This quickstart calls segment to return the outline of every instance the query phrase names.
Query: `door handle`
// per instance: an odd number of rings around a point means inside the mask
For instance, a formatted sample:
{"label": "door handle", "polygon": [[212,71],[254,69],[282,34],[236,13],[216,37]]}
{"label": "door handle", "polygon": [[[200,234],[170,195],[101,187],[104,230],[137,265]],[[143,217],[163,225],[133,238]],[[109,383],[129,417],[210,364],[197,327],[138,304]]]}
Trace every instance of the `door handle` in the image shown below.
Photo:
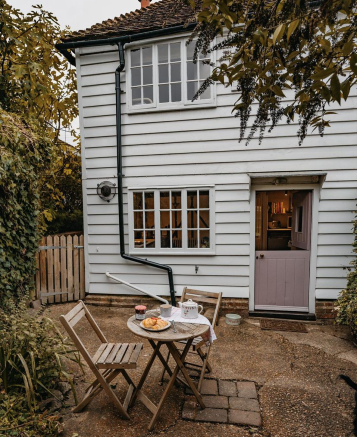
{"label": "door handle", "polygon": [[264,254],[260,254],[260,258],[264,258]]}

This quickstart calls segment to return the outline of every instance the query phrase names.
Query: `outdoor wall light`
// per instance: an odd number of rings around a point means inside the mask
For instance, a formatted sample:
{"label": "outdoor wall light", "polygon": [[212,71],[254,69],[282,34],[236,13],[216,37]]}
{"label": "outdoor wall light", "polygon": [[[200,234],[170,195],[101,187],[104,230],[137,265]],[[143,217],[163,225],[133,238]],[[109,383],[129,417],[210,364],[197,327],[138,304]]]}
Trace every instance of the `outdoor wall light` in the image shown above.
{"label": "outdoor wall light", "polygon": [[285,184],[287,183],[287,179],[286,178],[278,177],[280,178],[277,178],[274,180],[274,184],[277,185]]}
{"label": "outdoor wall light", "polygon": [[113,183],[109,181],[104,181],[97,185],[97,193],[99,197],[103,200],[108,202],[108,203],[115,197],[116,191],[116,185]]}

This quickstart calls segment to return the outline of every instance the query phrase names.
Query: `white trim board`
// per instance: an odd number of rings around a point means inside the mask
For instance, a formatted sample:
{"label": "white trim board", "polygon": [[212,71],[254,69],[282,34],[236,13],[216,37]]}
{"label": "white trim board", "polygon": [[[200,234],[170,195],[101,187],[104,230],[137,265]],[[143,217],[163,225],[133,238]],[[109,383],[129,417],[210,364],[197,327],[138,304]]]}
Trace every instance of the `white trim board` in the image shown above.
{"label": "white trim board", "polygon": [[275,186],[267,185],[255,185],[251,187],[250,196],[250,262],[249,285],[249,311],[254,311],[255,309],[254,297],[255,291],[255,215],[256,193],[258,191],[305,190],[312,190],[312,209],[311,232],[311,243],[310,266],[309,293],[309,303],[308,312],[315,314],[315,295],[316,283],[317,259],[318,217],[320,194],[320,184],[316,184],[287,184]]}

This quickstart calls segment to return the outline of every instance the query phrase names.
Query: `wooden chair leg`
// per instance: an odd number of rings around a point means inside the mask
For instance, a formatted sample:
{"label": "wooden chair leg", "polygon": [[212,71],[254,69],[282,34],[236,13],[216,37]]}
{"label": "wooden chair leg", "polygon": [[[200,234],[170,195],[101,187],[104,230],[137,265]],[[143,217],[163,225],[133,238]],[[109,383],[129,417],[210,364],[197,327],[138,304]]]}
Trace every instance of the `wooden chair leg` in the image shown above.
{"label": "wooden chair leg", "polygon": [[198,392],[200,392],[203,381],[205,375],[206,369],[207,368],[209,367],[211,371],[210,371],[211,373],[212,369],[209,364],[208,361],[208,359],[210,351],[211,346],[209,346],[207,350],[207,352],[203,361],[202,368],[201,372],[197,389],[198,389]]}
{"label": "wooden chair leg", "polygon": [[[198,353],[203,363],[205,360],[206,355],[205,355],[200,346],[200,348],[197,349],[197,353]],[[202,369],[206,370],[204,369],[207,368],[209,372],[212,372],[212,368],[210,364],[206,360],[205,368]],[[209,352],[211,346],[208,347],[207,356]]]}

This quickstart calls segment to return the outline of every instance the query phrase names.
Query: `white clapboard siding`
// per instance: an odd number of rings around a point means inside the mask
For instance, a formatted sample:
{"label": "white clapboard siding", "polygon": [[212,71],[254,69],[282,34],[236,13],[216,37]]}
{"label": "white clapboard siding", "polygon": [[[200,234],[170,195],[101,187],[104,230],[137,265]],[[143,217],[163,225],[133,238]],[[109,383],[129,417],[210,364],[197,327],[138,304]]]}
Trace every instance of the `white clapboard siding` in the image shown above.
{"label": "white clapboard siding", "polygon": [[[124,238],[127,251],[129,238],[128,215],[128,188],[136,188],[195,185],[215,185],[215,217],[216,247],[215,256],[193,255],[142,255],[151,260],[173,266],[176,293],[180,295],[185,286],[222,292],[227,297],[249,298],[249,256],[254,249],[249,244],[252,230],[250,222],[250,174],[297,172],[325,172],[326,176],[320,192],[317,235],[316,299],[335,299],[346,284],[347,267],[353,258],[351,229],[357,202],[357,153],[356,149],[357,93],[353,90],[350,98],[340,106],[336,103],[330,106],[337,114],[329,116],[331,127],[327,128],[323,138],[311,130],[301,147],[296,134],[298,127],[296,123],[288,125],[284,119],[270,134],[267,129],[262,144],[256,137],[246,146],[246,138],[239,142],[239,120],[232,115],[232,105],[240,95],[221,85],[216,86],[216,107],[193,107],[170,111],[147,110],[135,113],[128,113],[126,86],[126,72],[121,73],[122,102],[122,129],[124,188]],[[117,184],[116,143],[115,73],[119,60],[117,50],[112,46],[80,48],[77,52],[77,64],[81,133],[82,137],[86,190],[84,194],[86,241],[87,292],[101,294],[129,294],[137,292],[107,279],[105,271],[157,294],[168,295],[169,291],[166,273],[150,267],[129,262],[120,257],[117,196],[109,203],[103,201],[96,195],[97,185],[105,179]],[[253,105],[249,126],[253,123],[258,107]],[[287,91],[287,100],[292,99],[292,92]]]}

